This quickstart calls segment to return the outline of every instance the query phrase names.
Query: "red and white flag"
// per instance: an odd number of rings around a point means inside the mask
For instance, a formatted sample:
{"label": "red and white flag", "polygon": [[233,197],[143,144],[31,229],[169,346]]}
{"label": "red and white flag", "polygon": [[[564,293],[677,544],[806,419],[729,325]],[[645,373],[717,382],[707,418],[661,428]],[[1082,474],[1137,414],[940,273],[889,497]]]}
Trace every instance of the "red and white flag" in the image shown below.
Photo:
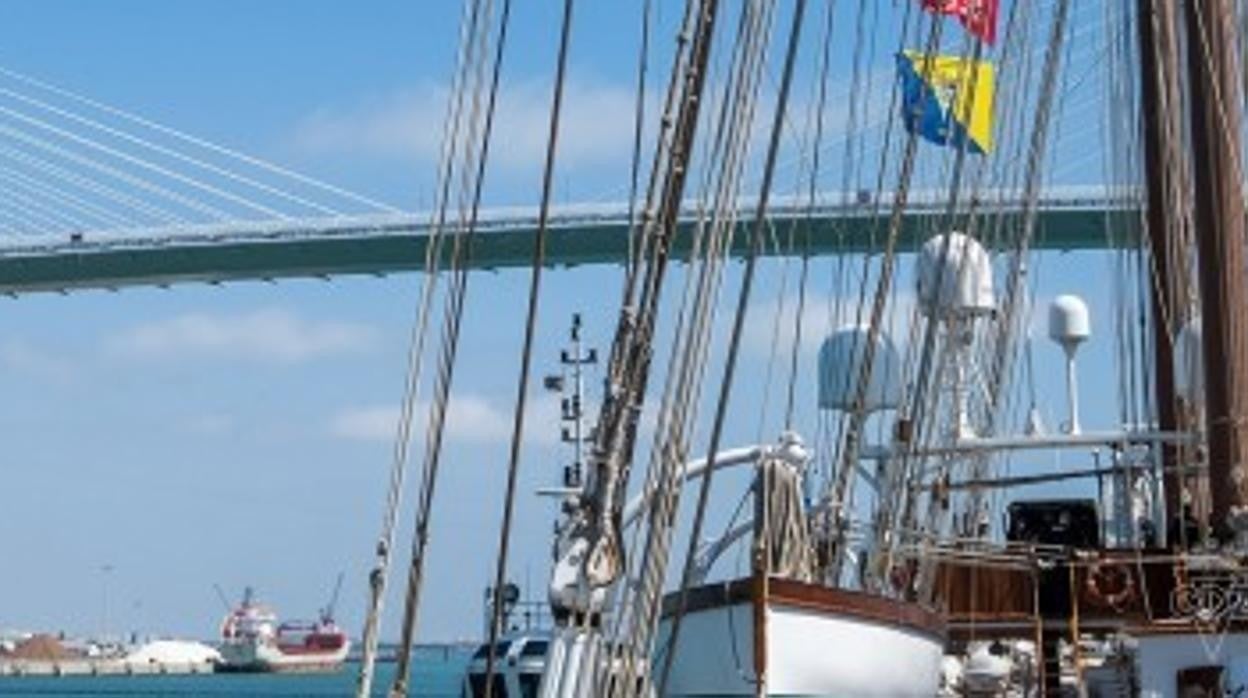
{"label": "red and white flag", "polygon": [[940,14],[956,16],[967,30],[990,44],[995,42],[1000,0],[921,0],[924,9]]}

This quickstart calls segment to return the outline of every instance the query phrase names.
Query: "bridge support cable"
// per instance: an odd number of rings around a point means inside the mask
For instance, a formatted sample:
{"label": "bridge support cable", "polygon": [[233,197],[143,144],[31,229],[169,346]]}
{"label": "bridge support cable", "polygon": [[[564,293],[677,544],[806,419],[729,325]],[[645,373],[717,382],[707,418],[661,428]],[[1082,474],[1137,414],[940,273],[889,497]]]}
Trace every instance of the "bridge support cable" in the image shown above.
{"label": "bridge support cable", "polygon": [[79,231],[89,228],[90,224],[78,213],[69,211],[66,207],[56,205],[48,201],[46,197],[36,193],[32,193],[29,188],[10,185],[0,188],[0,198],[20,209],[41,216],[46,220],[54,221],[64,230]]}
{"label": "bridge support cable", "polygon": [[370,208],[389,213],[400,213],[399,209],[382,202],[302,174],[275,164],[220,145],[161,124],[138,115],[4,67],[0,67],[0,76],[43,92],[90,108],[99,112],[159,134],[306,186]]}
{"label": "bridge support cable", "polygon": [[88,228],[125,226],[127,221],[115,213],[102,208],[86,199],[55,187],[50,186],[26,175],[11,167],[0,165],[0,178],[9,184],[48,202],[54,206],[69,208],[86,217],[90,222]]}
{"label": "bridge support cable", "polygon": [[0,114],[10,119],[53,135],[60,139],[99,153],[126,164],[189,187],[211,196],[266,216],[281,219],[291,217],[286,214],[245,197],[225,190],[195,178],[109,146],[95,140],[53,125],[45,121],[22,114],[9,108],[0,106]]}
{"label": "bridge support cable", "polygon": [[0,94],[43,110],[69,121],[94,129],[115,138],[167,157],[193,166],[224,178],[320,213],[335,216],[343,215],[334,209],[198,158],[183,153],[79,115],[1,87]]}
{"label": "bridge support cable", "polygon": [[216,221],[227,221],[231,218],[225,211],[174,191],[165,187],[89,157],[84,156],[47,140],[27,134],[7,126],[0,125],[0,134],[16,141],[67,161],[85,167],[178,205],[188,210],[196,212]]}
{"label": "bridge support cable", "polygon": [[0,146],[0,158],[10,161],[24,172],[45,177],[49,186],[61,188],[66,191],[76,191],[88,194],[99,202],[109,202],[125,223],[122,227],[146,224],[150,222],[173,226],[185,225],[189,220],[170,211],[78,174],[40,158],[10,147]]}
{"label": "bridge support cable", "polygon": [[[349,220],[352,216],[400,213],[394,207],[221,146],[0,67],[0,135],[5,141],[3,158],[21,172],[20,182],[8,181],[31,197],[15,204],[23,208],[45,208],[30,232],[62,234],[64,227],[42,222],[45,217],[68,223],[75,242],[93,241],[119,231],[145,231],[155,225],[183,226],[210,223],[298,223],[312,217],[324,221]],[[163,231],[171,235],[187,233],[183,229]],[[52,210],[69,207],[73,214]]]}
{"label": "bridge support cable", "polygon": [[25,235],[36,236],[42,231],[51,230],[57,232],[71,232],[73,227],[61,219],[51,216],[45,212],[20,205],[13,201],[0,197],[0,207],[9,219],[17,222],[15,229]]}

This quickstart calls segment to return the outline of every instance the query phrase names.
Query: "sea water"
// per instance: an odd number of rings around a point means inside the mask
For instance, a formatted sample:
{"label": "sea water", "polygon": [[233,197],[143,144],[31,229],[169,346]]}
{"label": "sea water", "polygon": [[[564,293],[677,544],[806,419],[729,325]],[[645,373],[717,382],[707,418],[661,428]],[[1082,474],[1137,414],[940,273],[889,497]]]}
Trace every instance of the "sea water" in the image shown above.
{"label": "sea water", "polygon": [[[0,696],[40,698],[85,698],[96,696],[107,698],[155,698],[165,696],[176,698],[302,698],[354,696],[359,664],[348,663],[341,671],[329,674],[213,674],[170,676],[41,677],[0,677]],[[460,652],[444,656],[418,656],[413,666],[411,696],[434,698],[460,698],[461,682],[468,655]],[[372,695],[380,697],[387,694],[395,667],[392,663],[378,664]]]}

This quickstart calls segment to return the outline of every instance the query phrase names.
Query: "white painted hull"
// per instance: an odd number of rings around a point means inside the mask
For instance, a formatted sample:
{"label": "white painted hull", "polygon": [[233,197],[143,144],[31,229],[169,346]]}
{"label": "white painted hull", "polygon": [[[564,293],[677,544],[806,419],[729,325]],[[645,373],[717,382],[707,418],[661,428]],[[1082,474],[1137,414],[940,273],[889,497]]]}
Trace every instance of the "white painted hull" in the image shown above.
{"label": "white painted hull", "polygon": [[[938,692],[944,648],[943,637],[885,622],[879,622],[836,611],[769,602],[766,612],[766,694],[770,696],[852,696],[856,698],[921,696],[929,698]],[[686,613],[666,693],[670,697],[701,696],[756,696],[754,661],[754,604],[748,599],[733,604]],[[662,627],[658,647],[665,647],[668,633],[666,622]]]}
{"label": "white painted hull", "polygon": [[292,653],[284,652],[275,645],[267,642],[236,641],[224,643],[220,648],[222,660],[218,667],[219,671],[234,672],[264,672],[303,673],[326,672],[338,670],[344,663],[349,650],[349,641],[336,650]]}

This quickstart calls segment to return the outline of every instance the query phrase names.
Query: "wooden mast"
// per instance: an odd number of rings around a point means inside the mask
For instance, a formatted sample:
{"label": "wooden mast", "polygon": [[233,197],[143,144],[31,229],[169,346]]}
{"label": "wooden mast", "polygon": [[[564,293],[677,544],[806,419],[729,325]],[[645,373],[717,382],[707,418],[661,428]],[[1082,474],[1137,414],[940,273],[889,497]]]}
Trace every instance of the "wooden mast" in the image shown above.
{"label": "wooden mast", "polygon": [[[1174,331],[1183,315],[1183,304],[1174,302],[1172,245],[1177,238],[1176,215],[1166,195],[1173,190],[1176,164],[1165,157],[1173,136],[1180,131],[1166,121],[1174,118],[1177,72],[1174,25],[1173,0],[1138,0],[1137,21],[1140,60],[1141,116],[1146,198],[1146,223],[1151,265],[1150,283],[1154,358],[1154,390],[1159,430],[1166,432],[1177,430],[1178,424],[1175,395]],[[1177,469],[1177,447],[1166,442],[1160,446],[1167,526],[1172,529],[1181,518],[1183,479]]]}
{"label": "wooden mast", "polygon": [[1233,532],[1230,517],[1248,505],[1248,355],[1248,294],[1245,287],[1245,229],[1241,153],[1241,109],[1232,4],[1226,0],[1189,0],[1185,4],[1187,31],[1195,210],[1194,219],[1199,258],[1198,272],[1201,301],[1206,414],[1211,505],[1210,526],[1218,538],[1227,542]]}

